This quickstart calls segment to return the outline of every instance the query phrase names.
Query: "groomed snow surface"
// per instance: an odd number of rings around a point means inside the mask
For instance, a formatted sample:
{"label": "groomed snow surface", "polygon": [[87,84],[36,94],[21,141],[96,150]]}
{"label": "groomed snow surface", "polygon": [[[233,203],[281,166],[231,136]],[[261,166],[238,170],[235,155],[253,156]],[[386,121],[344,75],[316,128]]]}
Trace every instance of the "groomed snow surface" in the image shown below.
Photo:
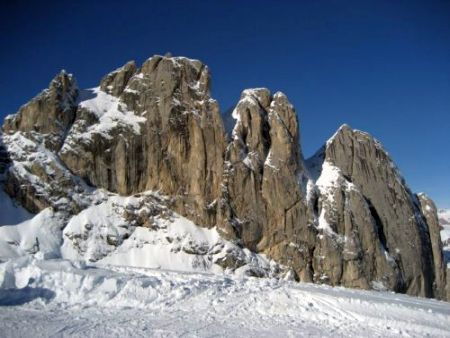
{"label": "groomed snow surface", "polygon": [[3,286],[0,290],[0,332],[3,337],[58,337],[65,336],[88,337],[124,337],[128,336],[157,337],[290,337],[294,336],[331,337],[349,336],[360,337],[450,337],[450,304],[433,300],[423,299],[390,293],[361,291],[285,281],[266,278],[239,277],[235,275],[185,273],[148,269],[120,267],[98,268],[62,260],[40,260],[30,257],[22,257],[1,265]]}

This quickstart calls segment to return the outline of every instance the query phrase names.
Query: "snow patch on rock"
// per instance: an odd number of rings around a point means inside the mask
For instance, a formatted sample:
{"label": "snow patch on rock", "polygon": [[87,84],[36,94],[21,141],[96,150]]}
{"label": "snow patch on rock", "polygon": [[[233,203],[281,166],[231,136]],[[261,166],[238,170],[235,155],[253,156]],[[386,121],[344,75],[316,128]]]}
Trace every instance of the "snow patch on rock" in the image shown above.
{"label": "snow patch on rock", "polygon": [[99,121],[95,124],[89,127],[87,131],[81,136],[85,138],[90,138],[91,134],[98,133],[109,137],[109,131],[119,126],[123,126],[130,127],[135,134],[140,134],[140,123],[144,123],[147,119],[143,117],[135,115],[135,112],[129,111],[125,104],[118,98],[101,91],[99,87],[85,90],[79,103],[79,107],[84,108],[95,114]]}

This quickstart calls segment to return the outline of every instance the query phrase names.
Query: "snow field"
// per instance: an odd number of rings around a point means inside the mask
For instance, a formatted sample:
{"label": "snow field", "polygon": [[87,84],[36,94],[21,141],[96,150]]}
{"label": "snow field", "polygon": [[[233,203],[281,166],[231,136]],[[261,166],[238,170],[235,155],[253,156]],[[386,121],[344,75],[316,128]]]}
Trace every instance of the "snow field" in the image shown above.
{"label": "snow field", "polygon": [[97,337],[143,336],[170,337],[244,336],[248,337],[307,336],[436,337],[449,337],[450,304],[433,300],[417,298],[385,292],[361,291],[310,284],[298,283],[268,278],[262,279],[232,275],[221,275],[205,273],[186,273],[125,267],[97,267],[61,260],[39,260],[29,257],[24,257],[1,264],[2,284],[0,296],[0,305],[24,304],[20,306],[0,307],[0,329],[6,337],[38,335],[48,337],[70,336]]}

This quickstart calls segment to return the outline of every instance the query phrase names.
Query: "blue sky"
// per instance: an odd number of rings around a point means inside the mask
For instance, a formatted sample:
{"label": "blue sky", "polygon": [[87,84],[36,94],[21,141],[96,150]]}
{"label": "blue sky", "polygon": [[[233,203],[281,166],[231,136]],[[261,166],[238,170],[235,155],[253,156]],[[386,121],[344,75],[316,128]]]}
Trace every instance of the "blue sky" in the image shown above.
{"label": "blue sky", "polygon": [[347,1],[343,0],[285,1],[109,1],[71,1],[11,1],[0,6],[0,118],[17,110],[19,106],[38,93],[61,68],[75,74],[80,87],[95,87],[103,75],[132,59],[140,63],[154,54],[170,53],[200,59],[210,67],[212,75],[212,92],[224,112],[234,105],[243,89],[262,86],[285,92],[297,110],[301,125],[302,146],[306,156],[310,155],[344,123],[371,133],[381,141],[392,156],[413,190],[426,192],[442,207],[450,207],[450,2],[445,0],[417,1]]}

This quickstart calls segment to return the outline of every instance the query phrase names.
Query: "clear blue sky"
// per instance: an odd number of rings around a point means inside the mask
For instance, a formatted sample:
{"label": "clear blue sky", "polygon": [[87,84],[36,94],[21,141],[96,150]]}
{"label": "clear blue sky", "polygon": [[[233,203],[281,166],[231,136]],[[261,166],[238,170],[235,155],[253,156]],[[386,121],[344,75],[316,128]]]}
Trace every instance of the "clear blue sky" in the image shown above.
{"label": "clear blue sky", "polygon": [[264,86],[272,90],[285,92],[296,107],[301,124],[302,144],[306,156],[310,155],[326,141],[343,122],[369,132],[380,140],[391,154],[413,190],[426,192],[442,207],[450,207],[450,1],[439,0],[371,1],[320,0],[302,1],[141,1],[111,1],[98,1],[3,1],[0,10],[0,118],[15,111],[43,88],[61,68],[74,74],[81,88],[96,86],[103,75],[132,59],[140,63],[153,54],[171,53],[200,59],[209,65],[213,78],[213,94],[224,111],[234,105],[244,88]]}

